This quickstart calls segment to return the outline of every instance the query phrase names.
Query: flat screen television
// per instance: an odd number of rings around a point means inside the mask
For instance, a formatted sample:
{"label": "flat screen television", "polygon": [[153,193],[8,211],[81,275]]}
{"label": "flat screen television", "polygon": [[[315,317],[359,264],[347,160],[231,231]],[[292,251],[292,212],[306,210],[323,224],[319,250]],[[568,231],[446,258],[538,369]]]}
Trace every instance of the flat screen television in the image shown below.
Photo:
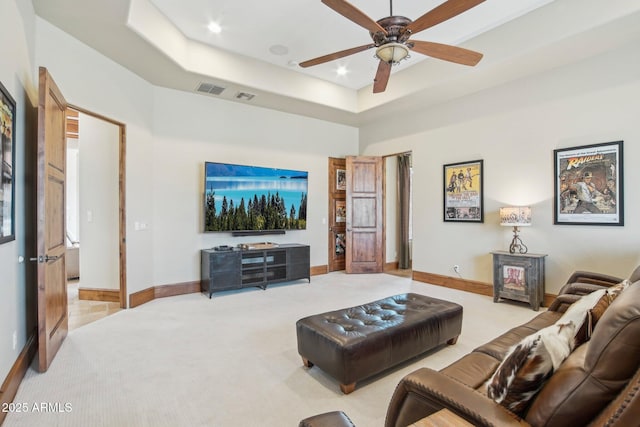
{"label": "flat screen television", "polygon": [[231,232],[237,235],[246,234],[257,234],[282,233],[286,230],[297,230],[306,229],[308,178],[308,172],[302,171],[211,162],[205,162],[205,181],[204,232]]}

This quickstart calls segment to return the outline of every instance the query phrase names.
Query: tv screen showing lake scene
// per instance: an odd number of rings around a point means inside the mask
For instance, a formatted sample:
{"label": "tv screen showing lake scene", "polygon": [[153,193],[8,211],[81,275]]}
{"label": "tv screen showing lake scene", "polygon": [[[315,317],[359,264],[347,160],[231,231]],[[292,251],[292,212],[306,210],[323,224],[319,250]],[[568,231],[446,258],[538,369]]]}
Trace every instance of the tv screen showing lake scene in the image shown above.
{"label": "tv screen showing lake scene", "polygon": [[209,162],[205,162],[205,231],[244,231],[293,230],[306,229],[308,172],[292,170]]}

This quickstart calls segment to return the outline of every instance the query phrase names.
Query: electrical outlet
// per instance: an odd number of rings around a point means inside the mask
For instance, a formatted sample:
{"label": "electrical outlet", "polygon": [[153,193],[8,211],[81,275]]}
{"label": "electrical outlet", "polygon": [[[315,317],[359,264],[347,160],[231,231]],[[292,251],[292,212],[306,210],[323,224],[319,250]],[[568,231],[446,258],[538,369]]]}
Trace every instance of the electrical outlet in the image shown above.
{"label": "electrical outlet", "polygon": [[13,334],[13,350],[15,350],[17,346],[17,331],[14,331]]}
{"label": "electrical outlet", "polygon": [[459,273],[460,273],[460,269],[459,265],[454,265],[453,268],[454,272]]}

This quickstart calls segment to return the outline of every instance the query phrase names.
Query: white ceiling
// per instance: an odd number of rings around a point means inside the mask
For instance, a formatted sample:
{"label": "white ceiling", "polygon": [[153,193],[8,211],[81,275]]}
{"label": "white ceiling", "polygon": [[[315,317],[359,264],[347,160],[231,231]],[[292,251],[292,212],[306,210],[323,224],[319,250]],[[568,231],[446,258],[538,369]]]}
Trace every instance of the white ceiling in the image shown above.
{"label": "white ceiling", "polygon": [[[640,2],[627,0],[488,0],[468,11],[411,38],[457,45],[483,53],[485,58],[474,68],[416,55],[395,68],[384,94],[372,94],[371,84],[377,65],[371,50],[306,70],[291,64],[336,51],[370,43],[369,32],[343,17],[317,0],[151,0],[32,0],[36,14],[155,85],[192,92],[203,82],[218,85],[226,89],[217,98],[259,106],[356,126],[393,114],[402,114],[416,107],[425,108],[524,77],[575,62],[632,43],[636,55],[640,44]],[[395,0],[393,15],[404,15],[414,20],[444,0]],[[389,14],[388,0],[351,0],[352,4],[376,20]],[[219,22],[223,31],[217,35],[209,33],[206,27],[211,20]],[[350,73],[340,78],[334,74],[338,64],[346,65]],[[287,54],[275,55],[268,50],[273,46],[286,46]],[[250,101],[235,98],[240,91],[257,95]]]}
{"label": "white ceiling", "polygon": [[[371,50],[313,67],[301,68],[297,64],[308,59],[354,47],[369,44],[371,39],[368,31],[340,15],[318,0],[271,0],[267,1],[209,0],[150,0],[186,37],[219,48],[323,79],[351,89],[360,89],[372,83],[378,64]],[[495,27],[552,1],[548,0],[489,0],[443,23],[417,34],[413,39],[457,45]],[[392,4],[394,16],[404,16],[414,20],[443,2],[443,0],[397,0]],[[390,0],[350,0],[349,2],[376,21],[390,15]],[[415,54],[391,71],[399,71],[425,59],[424,55]],[[222,28],[222,33],[212,34],[207,27],[210,22],[217,22]],[[349,72],[340,77],[336,71],[339,66],[345,66]]]}

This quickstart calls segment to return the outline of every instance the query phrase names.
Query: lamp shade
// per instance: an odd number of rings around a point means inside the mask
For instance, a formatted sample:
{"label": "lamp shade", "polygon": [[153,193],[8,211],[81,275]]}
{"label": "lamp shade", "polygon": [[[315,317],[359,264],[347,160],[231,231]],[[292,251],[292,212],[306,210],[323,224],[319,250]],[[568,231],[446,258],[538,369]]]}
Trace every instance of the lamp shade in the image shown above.
{"label": "lamp shade", "polygon": [[401,61],[406,58],[409,54],[409,49],[404,45],[400,43],[392,43],[394,42],[382,45],[376,49],[376,56],[381,60],[385,62],[395,64]]}
{"label": "lamp shade", "polygon": [[525,226],[531,226],[531,207],[500,207],[500,226],[516,226],[520,227]]}

